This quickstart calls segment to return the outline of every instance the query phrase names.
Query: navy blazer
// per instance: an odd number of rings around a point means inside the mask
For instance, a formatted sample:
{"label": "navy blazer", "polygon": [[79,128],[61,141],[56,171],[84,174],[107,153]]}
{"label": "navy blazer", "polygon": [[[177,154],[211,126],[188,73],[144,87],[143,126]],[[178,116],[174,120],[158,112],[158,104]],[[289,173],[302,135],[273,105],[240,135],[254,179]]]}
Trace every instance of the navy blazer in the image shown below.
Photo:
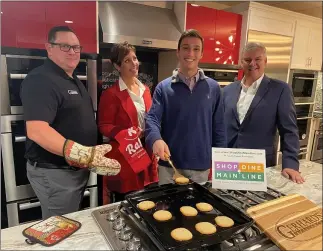
{"label": "navy blazer", "polygon": [[240,125],[237,109],[237,104],[241,90],[241,81],[237,81],[227,86],[223,89],[223,93],[225,114],[225,122],[227,134],[228,148],[262,149],[266,150],[266,167],[275,165],[277,153],[276,142],[277,128],[281,137],[282,165],[283,168],[291,168],[295,170],[299,170],[299,165],[298,156],[300,147],[299,142],[299,136],[297,124],[296,114],[293,96],[290,86],[284,82],[279,80],[269,78],[265,75],[262,81],[242,123]]}

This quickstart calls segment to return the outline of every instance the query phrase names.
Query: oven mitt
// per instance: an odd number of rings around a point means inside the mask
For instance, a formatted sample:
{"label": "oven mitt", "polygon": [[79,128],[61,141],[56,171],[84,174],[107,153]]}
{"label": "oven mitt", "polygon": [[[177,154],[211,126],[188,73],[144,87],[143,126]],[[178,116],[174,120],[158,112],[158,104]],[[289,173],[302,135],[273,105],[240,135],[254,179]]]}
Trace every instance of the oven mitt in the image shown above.
{"label": "oven mitt", "polygon": [[52,217],[37,223],[23,230],[22,234],[27,238],[25,243],[32,245],[38,243],[44,246],[52,246],[58,243],[66,238],[75,232],[81,227],[81,223],[70,219],[63,216],[52,216]]}
{"label": "oven mitt", "polygon": [[91,171],[97,174],[101,175],[105,175],[112,176],[117,175],[120,171],[121,167],[120,163],[116,160],[104,157],[104,155],[112,150],[112,146],[108,144],[99,145],[91,147],[84,146],[71,140],[66,140],[63,149],[63,153],[66,161],[70,166],[82,168],[87,168]]}

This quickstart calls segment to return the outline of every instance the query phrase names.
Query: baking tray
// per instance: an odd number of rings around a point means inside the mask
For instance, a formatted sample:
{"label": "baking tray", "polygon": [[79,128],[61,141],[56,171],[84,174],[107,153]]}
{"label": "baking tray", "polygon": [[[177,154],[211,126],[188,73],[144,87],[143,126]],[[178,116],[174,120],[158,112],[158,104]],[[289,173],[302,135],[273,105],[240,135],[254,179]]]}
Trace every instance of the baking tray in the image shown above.
{"label": "baking tray", "polygon": [[[133,208],[144,221],[147,226],[165,250],[198,250],[218,244],[225,240],[231,239],[235,235],[246,230],[254,224],[253,220],[241,210],[230,204],[219,196],[210,192],[208,189],[196,183],[191,183],[187,185],[168,184],[159,187],[136,192],[125,196],[126,200],[131,204]],[[208,222],[215,224],[215,217],[221,215],[227,216],[234,220],[234,226],[227,228],[216,226],[217,232],[211,235],[203,235],[196,231],[195,226],[198,222]],[[180,206],[191,206],[196,208],[195,204],[199,202],[206,202],[210,204],[215,208],[212,211],[203,213],[198,211],[198,215],[194,217],[187,217],[182,215],[180,211]],[[180,227],[187,228],[193,235],[192,240],[180,242],[173,239],[170,234],[172,230]],[[169,221],[163,222],[156,221],[153,217],[154,212],[161,209],[170,211],[173,216]],[[145,200],[155,201],[156,207],[150,210],[143,211],[138,208],[137,204]]]}

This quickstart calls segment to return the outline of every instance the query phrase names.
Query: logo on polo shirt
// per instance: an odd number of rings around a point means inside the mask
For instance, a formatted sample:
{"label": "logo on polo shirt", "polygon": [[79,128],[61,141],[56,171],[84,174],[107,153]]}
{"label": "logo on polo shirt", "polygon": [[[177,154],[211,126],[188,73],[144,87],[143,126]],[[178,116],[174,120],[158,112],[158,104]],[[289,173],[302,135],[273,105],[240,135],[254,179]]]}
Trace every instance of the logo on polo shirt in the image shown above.
{"label": "logo on polo shirt", "polygon": [[75,90],[68,90],[68,94],[72,95],[76,95],[79,93]]}

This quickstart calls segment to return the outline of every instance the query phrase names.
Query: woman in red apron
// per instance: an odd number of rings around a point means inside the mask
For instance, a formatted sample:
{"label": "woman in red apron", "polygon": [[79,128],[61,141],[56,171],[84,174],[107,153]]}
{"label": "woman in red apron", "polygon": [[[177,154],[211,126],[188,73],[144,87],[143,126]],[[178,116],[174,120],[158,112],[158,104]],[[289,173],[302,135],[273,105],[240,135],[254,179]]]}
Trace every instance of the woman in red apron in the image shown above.
{"label": "woman in red apron", "polygon": [[121,172],[116,176],[103,176],[103,202],[105,205],[108,201],[108,190],[114,193],[114,202],[124,200],[125,194],[134,191],[143,189],[145,186],[158,181],[157,166],[156,161],[153,156],[149,156],[144,148],[144,135],[145,123],[144,118],[151,106],[152,100],[149,88],[137,79],[139,66],[139,62],[136,56],[135,48],[126,42],[114,46],[111,51],[111,61],[119,73],[119,80],[111,87],[102,92],[98,110],[98,121],[99,129],[102,134],[110,139],[109,144],[113,145],[113,150],[106,155],[118,160],[121,165]]}

